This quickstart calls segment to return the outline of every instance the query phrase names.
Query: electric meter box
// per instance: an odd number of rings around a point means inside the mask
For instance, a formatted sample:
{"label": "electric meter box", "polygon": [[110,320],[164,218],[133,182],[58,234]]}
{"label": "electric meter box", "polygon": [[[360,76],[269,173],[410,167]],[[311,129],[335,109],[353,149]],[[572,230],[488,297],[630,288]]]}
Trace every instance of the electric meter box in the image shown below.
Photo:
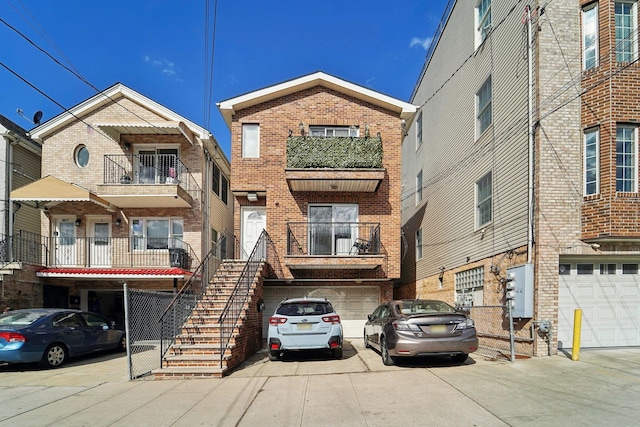
{"label": "electric meter box", "polygon": [[515,296],[514,299],[514,305],[512,309],[512,316],[515,318],[533,318],[533,302],[534,280],[534,264],[525,264],[517,267],[506,268],[507,275],[512,274],[514,285]]}

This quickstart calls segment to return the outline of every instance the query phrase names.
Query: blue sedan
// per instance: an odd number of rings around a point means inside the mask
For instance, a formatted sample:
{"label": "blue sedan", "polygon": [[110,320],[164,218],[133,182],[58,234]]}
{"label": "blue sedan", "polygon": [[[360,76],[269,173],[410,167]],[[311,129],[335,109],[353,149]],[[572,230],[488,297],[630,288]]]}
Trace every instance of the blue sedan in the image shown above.
{"label": "blue sedan", "polygon": [[22,309],[0,314],[0,363],[31,363],[38,362],[42,366],[48,368],[59,367],[70,357],[108,350],[126,350],[126,341],[124,332],[115,328],[115,324],[99,314],[68,309]]}

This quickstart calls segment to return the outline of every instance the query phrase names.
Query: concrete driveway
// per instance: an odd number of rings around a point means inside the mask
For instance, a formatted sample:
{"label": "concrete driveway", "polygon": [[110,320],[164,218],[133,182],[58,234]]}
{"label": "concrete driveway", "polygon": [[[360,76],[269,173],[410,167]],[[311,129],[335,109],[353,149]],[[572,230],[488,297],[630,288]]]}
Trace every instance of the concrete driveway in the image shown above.
{"label": "concrete driveway", "polygon": [[78,359],[59,369],[42,371],[31,367],[0,367],[0,425],[72,425],[147,425],[151,426],[194,425],[248,426],[263,425],[302,426],[344,425],[353,426],[427,425],[466,426],[572,426],[597,425],[636,426],[640,415],[640,349],[582,351],[580,362],[573,362],[564,355],[507,362],[490,360],[478,355],[472,356],[465,364],[458,366],[441,359],[423,359],[392,367],[384,366],[376,351],[365,349],[359,341],[352,341],[347,347],[342,360],[331,360],[330,354],[314,353],[297,355],[278,362],[269,362],[264,352],[256,355],[235,372],[223,379],[154,381],[148,378],[128,382],[126,358],[118,353],[87,359]]}

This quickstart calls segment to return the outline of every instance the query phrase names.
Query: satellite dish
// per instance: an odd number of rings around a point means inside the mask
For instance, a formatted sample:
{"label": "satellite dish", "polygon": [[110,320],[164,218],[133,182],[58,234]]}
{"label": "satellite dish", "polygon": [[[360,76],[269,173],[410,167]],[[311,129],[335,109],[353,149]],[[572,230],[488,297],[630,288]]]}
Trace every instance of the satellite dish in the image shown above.
{"label": "satellite dish", "polygon": [[33,118],[33,122],[35,125],[39,125],[41,121],[43,114],[43,112],[42,111],[38,111],[34,114]]}

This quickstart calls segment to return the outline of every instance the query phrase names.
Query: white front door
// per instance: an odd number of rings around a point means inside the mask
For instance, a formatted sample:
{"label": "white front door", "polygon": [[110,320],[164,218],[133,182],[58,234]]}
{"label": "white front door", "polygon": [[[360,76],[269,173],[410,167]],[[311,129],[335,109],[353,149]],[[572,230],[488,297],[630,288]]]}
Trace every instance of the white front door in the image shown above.
{"label": "white front door", "polygon": [[262,207],[242,207],[242,250],[241,259],[247,259],[251,253],[260,236],[261,232],[266,228],[266,208]]}
{"label": "white front door", "polygon": [[55,227],[53,239],[55,249],[53,253],[54,259],[53,264],[57,266],[76,266],[78,259],[78,246],[76,236],[76,227],[74,218],[58,218],[55,223]]}
{"label": "white front door", "polygon": [[110,236],[111,224],[108,219],[101,219],[95,218],[89,220],[88,229],[90,241],[89,248],[89,266],[94,267],[111,267],[111,250],[112,246]]}

